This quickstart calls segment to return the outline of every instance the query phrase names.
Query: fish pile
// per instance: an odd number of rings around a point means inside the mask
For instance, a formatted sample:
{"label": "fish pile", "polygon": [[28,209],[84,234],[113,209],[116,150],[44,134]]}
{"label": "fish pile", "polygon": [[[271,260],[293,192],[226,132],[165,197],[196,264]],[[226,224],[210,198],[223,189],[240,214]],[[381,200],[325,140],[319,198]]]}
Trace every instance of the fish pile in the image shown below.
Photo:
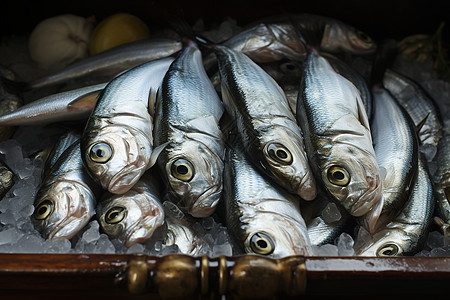
{"label": "fish pile", "polygon": [[[27,204],[19,217],[28,231],[36,231],[47,241],[61,243],[65,250],[101,235],[124,248],[143,251],[145,247],[194,255],[204,254],[209,240],[204,236],[205,228],[221,227],[220,244],[212,255],[252,253],[276,258],[294,255],[318,255],[332,244],[342,244],[339,255],[382,256],[416,255],[423,250],[432,225],[439,227],[445,240],[450,235],[449,174],[449,137],[438,105],[418,82],[391,67],[390,60],[397,55],[395,42],[377,43],[366,34],[338,20],[310,14],[277,16],[257,21],[222,41],[213,43],[203,36],[184,29],[178,38],[160,38],[126,44],[77,62],[59,71],[32,81],[19,81],[2,70],[1,87],[11,95],[28,95],[38,90],[46,95],[0,115],[0,127],[9,130],[18,126],[14,139],[18,139],[25,128],[42,128],[40,146],[34,148],[22,162],[39,179],[29,185],[32,204]],[[17,195],[13,185],[26,184],[24,171],[15,176],[7,166],[13,154],[6,145],[14,143],[9,132],[0,149],[5,165],[2,169],[0,192],[6,198],[0,202],[0,252],[4,232],[13,229],[7,215],[18,214],[5,208]]]}

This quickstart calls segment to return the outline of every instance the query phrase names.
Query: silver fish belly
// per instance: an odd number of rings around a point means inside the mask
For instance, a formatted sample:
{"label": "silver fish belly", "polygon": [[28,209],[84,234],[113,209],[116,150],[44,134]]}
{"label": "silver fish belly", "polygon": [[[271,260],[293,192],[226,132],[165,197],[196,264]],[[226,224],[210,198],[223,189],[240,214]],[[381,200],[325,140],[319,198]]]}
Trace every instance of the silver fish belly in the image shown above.
{"label": "silver fish belly", "polygon": [[315,198],[316,192],[315,180],[310,169],[303,143],[301,132],[282,89],[268,74],[244,54],[219,45],[216,50],[221,78],[221,87],[223,101],[229,115],[231,115],[237,127],[241,141],[245,145],[246,153],[252,158],[251,160],[278,183],[289,191],[298,195],[307,201]]}
{"label": "silver fish belly", "polygon": [[163,225],[164,221],[164,210],[160,198],[158,182],[154,176],[146,173],[141,178],[132,188],[122,195],[106,194],[101,200],[97,207],[97,214],[101,228],[112,238],[117,238],[121,240],[127,248],[137,243],[142,243],[151,238],[157,228]]}
{"label": "silver fish belly", "polygon": [[272,183],[249,163],[243,152],[233,147],[227,147],[224,174],[224,187],[223,196],[226,224],[231,234],[246,253],[258,254],[276,258],[294,255],[310,255],[310,243],[306,225],[301,215],[299,207],[299,198],[295,195],[289,193]]}
{"label": "silver fish belly", "polygon": [[223,113],[223,105],[203,67],[200,50],[194,43],[189,43],[171,66],[164,79],[158,98],[155,113],[155,146],[167,144],[158,158],[158,164],[163,175],[164,181],[171,195],[177,199],[177,204],[194,217],[203,217],[211,215],[215,210],[221,196],[224,147],[223,135],[219,127],[219,122]]}
{"label": "silver fish belly", "polygon": [[86,225],[95,213],[95,205],[99,190],[99,187],[86,172],[81,159],[81,154],[79,140],[64,151],[43,181],[37,193],[34,203],[35,211],[31,217],[35,227],[45,238],[54,240],[59,239],[70,239]]}
{"label": "silver fish belly", "polygon": [[354,216],[371,215],[371,223],[376,222],[377,214],[382,206],[382,200],[381,195],[382,185],[372,141],[368,119],[358,91],[353,84],[335,71],[326,60],[316,51],[312,51],[305,64],[304,73],[298,98],[296,118],[304,134],[307,153],[316,176],[320,179],[327,191]]}
{"label": "silver fish belly", "polygon": [[376,157],[379,167],[383,168],[385,175],[383,179],[383,192],[384,204],[379,218],[375,227],[370,228],[365,226],[372,233],[382,228],[394,218],[402,209],[409,197],[414,180],[418,165],[418,155],[419,141],[417,137],[416,128],[412,120],[405,109],[399,105],[389,91],[382,87],[372,87],[374,106],[374,111],[373,118],[371,122],[372,135]]}
{"label": "silver fish belly", "polygon": [[417,176],[415,179],[410,198],[400,214],[383,229],[373,234],[369,241],[355,241],[355,253],[360,256],[400,256],[413,255],[419,251],[423,246],[431,224],[436,199],[434,195],[433,187],[426,160],[423,155],[420,155]]}
{"label": "silver fish belly", "polygon": [[97,76],[104,80],[108,81],[118,74],[122,72],[147,62],[167,57],[177,52],[181,49],[181,42],[173,39],[148,39],[129,43],[118,46],[106,51],[87,58],[68,66],[62,70],[42,77],[30,83],[28,87],[32,89],[67,83],[72,80],[92,80],[93,77]]}
{"label": "silver fish belly", "polygon": [[153,119],[149,111],[156,96],[157,91],[165,74],[173,60],[172,58],[165,58],[141,65],[126,72],[109,82],[97,100],[96,105],[88,119],[81,138],[81,145],[83,161],[92,177],[100,183],[104,189],[116,194],[122,194],[129,190],[139,179],[145,171],[149,168],[153,150]]}

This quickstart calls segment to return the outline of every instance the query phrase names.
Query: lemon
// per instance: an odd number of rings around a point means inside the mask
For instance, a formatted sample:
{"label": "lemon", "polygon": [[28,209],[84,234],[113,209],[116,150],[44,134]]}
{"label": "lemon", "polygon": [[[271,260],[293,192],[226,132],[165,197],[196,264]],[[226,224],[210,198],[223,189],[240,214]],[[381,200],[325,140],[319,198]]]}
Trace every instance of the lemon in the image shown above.
{"label": "lemon", "polygon": [[145,23],[138,17],[128,13],[118,13],[110,16],[101,21],[93,30],[89,43],[89,54],[94,55],[114,47],[130,42],[150,38],[150,31],[146,23]]}

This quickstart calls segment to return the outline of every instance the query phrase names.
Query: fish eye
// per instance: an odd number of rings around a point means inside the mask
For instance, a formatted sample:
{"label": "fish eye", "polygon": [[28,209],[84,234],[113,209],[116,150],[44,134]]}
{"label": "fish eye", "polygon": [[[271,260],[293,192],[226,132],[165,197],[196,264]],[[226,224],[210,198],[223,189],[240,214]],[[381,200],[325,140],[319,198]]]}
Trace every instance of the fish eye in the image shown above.
{"label": "fish eye", "polygon": [[112,149],[110,145],[106,143],[102,142],[100,142],[91,147],[91,148],[89,156],[92,161],[99,163],[106,163],[112,156]]}
{"label": "fish eye", "polygon": [[34,214],[35,219],[40,220],[44,220],[48,218],[51,214],[53,212],[54,206],[54,202],[50,200],[44,200],[37,206],[35,211]]}
{"label": "fish eye", "polygon": [[359,38],[364,42],[368,43],[372,43],[373,41],[371,37],[364,32],[358,30],[357,29],[356,34],[358,37]]}
{"label": "fish eye", "polygon": [[292,155],[288,149],[284,146],[282,144],[276,143],[271,143],[266,146],[266,151],[269,157],[277,162],[281,164],[287,165],[291,164],[293,160]]}
{"label": "fish eye", "polygon": [[376,255],[379,256],[383,257],[384,256],[396,256],[399,254],[400,250],[398,246],[394,244],[388,244],[381,246],[377,251]]}
{"label": "fish eye", "polygon": [[188,160],[182,159],[178,159],[172,163],[171,168],[171,172],[174,177],[180,180],[187,182],[191,180],[194,174],[194,169],[192,165]]}
{"label": "fish eye", "polygon": [[275,248],[274,244],[272,240],[267,234],[260,232],[256,233],[251,237],[250,242],[250,247],[255,254],[267,255],[272,254]]}
{"label": "fish eye", "polygon": [[298,66],[296,64],[289,61],[282,63],[280,66],[281,71],[288,73],[293,73],[299,70]]}
{"label": "fish eye", "polygon": [[328,179],[332,184],[340,186],[347,186],[350,181],[350,175],[345,168],[342,167],[337,165],[336,165],[329,167],[327,174]]}
{"label": "fish eye", "polygon": [[105,217],[105,222],[108,224],[115,224],[120,222],[124,219],[126,212],[126,208],[118,206],[114,207],[113,207],[106,212]]}

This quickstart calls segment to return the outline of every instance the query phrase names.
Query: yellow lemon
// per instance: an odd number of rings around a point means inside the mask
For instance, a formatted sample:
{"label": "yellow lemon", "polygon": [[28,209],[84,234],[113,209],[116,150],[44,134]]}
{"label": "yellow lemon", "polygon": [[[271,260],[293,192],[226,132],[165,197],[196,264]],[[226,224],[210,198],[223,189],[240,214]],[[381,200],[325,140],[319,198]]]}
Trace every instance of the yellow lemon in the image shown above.
{"label": "yellow lemon", "polygon": [[146,23],[136,16],[126,13],[118,13],[108,17],[100,22],[94,29],[91,36],[89,44],[89,54],[94,55],[114,47],[130,42],[150,38],[150,31]]}

